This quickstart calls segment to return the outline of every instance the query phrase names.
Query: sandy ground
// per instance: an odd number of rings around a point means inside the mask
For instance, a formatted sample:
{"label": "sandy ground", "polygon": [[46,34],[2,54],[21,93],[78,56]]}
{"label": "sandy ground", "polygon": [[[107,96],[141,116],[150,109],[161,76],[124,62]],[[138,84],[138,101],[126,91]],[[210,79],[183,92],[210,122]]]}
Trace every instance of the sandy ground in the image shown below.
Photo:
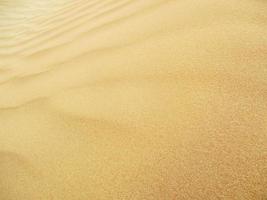
{"label": "sandy ground", "polygon": [[267,2],[262,0],[70,0],[0,0],[0,200],[217,200],[267,200]]}

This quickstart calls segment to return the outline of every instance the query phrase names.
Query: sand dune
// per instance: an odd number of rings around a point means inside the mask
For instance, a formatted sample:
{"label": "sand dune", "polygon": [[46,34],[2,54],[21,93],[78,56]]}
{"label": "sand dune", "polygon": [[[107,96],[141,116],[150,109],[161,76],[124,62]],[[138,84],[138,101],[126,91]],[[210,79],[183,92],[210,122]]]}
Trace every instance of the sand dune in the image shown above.
{"label": "sand dune", "polygon": [[0,200],[29,200],[33,199],[56,200],[86,200],[90,199],[109,200],[142,200],[182,200],[224,199],[235,200],[267,200],[267,18],[267,2],[260,0],[234,0],[224,1],[198,0],[75,0],[42,1],[22,0],[1,0],[0,5]]}

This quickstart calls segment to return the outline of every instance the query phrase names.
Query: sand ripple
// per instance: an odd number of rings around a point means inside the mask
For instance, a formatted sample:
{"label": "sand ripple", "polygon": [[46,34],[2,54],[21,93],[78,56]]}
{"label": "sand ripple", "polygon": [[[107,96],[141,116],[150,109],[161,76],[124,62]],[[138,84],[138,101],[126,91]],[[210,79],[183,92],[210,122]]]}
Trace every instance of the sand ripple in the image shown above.
{"label": "sand ripple", "polygon": [[52,200],[125,199],[145,200],[196,199],[262,200],[267,198],[267,50],[267,3],[262,0],[230,0],[226,1],[194,0],[61,0],[54,1],[26,0],[1,0],[0,5],[0,200],[15,200],[47,199]]}

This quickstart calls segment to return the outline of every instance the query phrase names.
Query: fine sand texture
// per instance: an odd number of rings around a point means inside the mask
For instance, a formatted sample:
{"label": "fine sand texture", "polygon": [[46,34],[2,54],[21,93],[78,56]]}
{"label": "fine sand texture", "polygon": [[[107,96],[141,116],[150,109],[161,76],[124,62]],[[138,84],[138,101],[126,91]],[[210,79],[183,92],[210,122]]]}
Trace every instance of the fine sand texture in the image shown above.
{"label": "fine sand texture", "polygon": [[263,0],[0,0],[0,200],[267,200],[267,1]]}

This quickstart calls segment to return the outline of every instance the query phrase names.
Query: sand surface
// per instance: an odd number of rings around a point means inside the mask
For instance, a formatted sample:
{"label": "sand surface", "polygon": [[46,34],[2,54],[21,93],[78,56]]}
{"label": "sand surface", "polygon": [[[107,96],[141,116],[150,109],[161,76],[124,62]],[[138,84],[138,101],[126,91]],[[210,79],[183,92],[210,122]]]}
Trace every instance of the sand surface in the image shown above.
{"label": "sand surface", "polygon": [[267,200],[267,1],[262,0],[47,0],[0,0],[0,200],[217,200]]}

